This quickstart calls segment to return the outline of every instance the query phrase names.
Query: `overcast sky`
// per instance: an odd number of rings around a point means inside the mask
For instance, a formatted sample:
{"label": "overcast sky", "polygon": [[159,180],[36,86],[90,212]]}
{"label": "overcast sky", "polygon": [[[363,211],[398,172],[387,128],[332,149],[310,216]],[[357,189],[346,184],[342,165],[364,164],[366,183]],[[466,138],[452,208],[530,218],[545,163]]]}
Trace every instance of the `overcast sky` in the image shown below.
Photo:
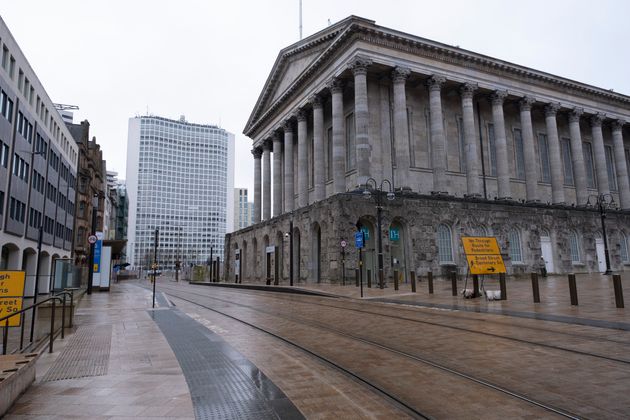
{"label": "overcast sky", "polygon": [[[0,0],[0,13],[53,101],[81,107],[75,114],[75,123],[87,118],[91,124],[91,135],[96,136],[109,170],[117,171],[125,179],[128,118],[148,113],[174,119],[184,114],[189,122],[219,125],[236,135],[236,163],[235,186],[253,188],[253,160],[250,153],[251,142],[242,131],[280,49],[299,40],[299,0],[236,0],[222,1],[200,0],[100,0]],[[463,48],[621,93],[630,94],[630,24],[630,1],[543,0],[510,1],[332,0],[303,0],[303,36],[308,36],[352,14],[374,20],[377,24]]]}

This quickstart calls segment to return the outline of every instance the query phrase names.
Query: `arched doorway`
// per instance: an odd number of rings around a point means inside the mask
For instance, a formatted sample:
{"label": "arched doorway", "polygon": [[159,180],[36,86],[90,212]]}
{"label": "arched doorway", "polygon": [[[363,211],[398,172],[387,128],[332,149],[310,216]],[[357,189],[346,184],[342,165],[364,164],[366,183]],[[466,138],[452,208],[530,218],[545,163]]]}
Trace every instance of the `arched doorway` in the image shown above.
{"label": "arched doorway", "polygon": [[284,280],[284,272],[285,274],[284,265],[284,255],[285,251],[284,242],[284,232],[278,231],[276,234],[277,255],[274,257],[277,258],[278,264],[278,276],[280,281]]}
{"label": "arched doorway", "polygon": [[598,272],[602,273],[606,272],[605,249],[605,245],[601,234],[598,232],[595,237],[595,242],[596,252],[598,267]]}
{"label": "arched doorway", "polygon": [[548,231],[543,229],[540,234],[540,240],[541,254],[544,259],[546,271],[549,273],[553,273],[555,270],[552,244],[551,237]]}
{"label": "arched doorway", "polygon": [[390,248],[390,261],[392,269],[392,277],[394,274],[394,270],[398,272],[399,282],[407,282],[407,264],[406,237],[402,223],[400,220],[394,220],[391,225],[388,233]]}
{"label": "arched doorway", "polygon": [[298,283],[301,278],[301,251],[300,253],[301,245],[300,247],[301,241],[300,232],[298,228],[294,228],[292,233],[293,237],[293,258],[294,278]]}
{"label": "arched doorway", "polygon": [[259,276],[258,255],[258,248],[257,239],[253,237],[252,242],[252,248],[253,246],[252,254],[251,275],[252,276],[254,280],[259,280]]}
{"label": "arched doorway", "polygon": [[310,269],[311,273],[311,278],[315,283],[321,283],[321,229],[318,223],[314,222],[311,228],[311,265]]}
{"label": "arched doorway", "polygon": [[[378,285],[379,276],[378,271],[377,245],[376,230],[371,220],[366,217],[361,217],[357,223],[364,235],[364,247],[362,251],[363,264],[361,269],[363,281],[367,284],[368,276],[368,269],[371,277],[371,285]],[[357,261],[358,259],[358,249],[357,252]]]}
{"label": "arched doorway", "polygon": [[18,246],[11,243],[7,243],[2,246],[1,255],[0,265],[0,269],[5,270],[18,270],[20,266],[20,250]]}
{"label": "arched doorway", "polygon": [[242,277],[241,281],[249,278],[250,274],[248,271],[249,265],[248,266],[247,255],[247,241],[243,241],[240,258],[241,264],[241,271]]}
{"label": "arched doorway", "polygon": [[271,277],[271,267],[269,267],[267,256],[267,251],[266,251],[269,246],[269,237],[270,236],[266,235],[263,238],[263,243],[261,259],[261,263],[263,280],[267,280],[266,279]]}
{"label": "arched doorway", "polygon": [[33,296],[35,281],[37,266],[37,251],[31,248],[27,248],[23,250],[22,266],[21,270],[25,271],[25,283],[24,296]]}

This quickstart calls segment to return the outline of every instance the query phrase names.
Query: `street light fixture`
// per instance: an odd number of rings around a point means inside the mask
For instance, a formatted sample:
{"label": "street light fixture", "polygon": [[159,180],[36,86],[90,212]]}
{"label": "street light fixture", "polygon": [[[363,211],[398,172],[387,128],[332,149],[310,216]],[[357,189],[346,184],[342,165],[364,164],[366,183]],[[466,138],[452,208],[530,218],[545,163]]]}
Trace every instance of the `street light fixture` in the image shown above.
{"label": "street light fixture", "polygon": [[[377,236],[378,258],[379,284],[380,290],[385,287],[383,267],[384,265],[383,261],[382,238],[381,223],[383,203],[383,187],[386,183],[388,188],[386,195],[386,200],[391,201],[395,199],[395,195],[393,187],[390,181],[384,178],[379,185],[374,178],[368,178],[364,185],[362,194],[364,198],[368,200],[373,197],[375,199],[377,212]],[[373,183],[374,187],[371,189],[375,192],[370,191],[370,183]]]}
{"label": "street light fixture", "polygon": [[[608,209],[612,208],[615,203],[614,199],[612,195],[608,193],[605,193],[597,195],[589,195],[586,205],[589,206],[597,206],[600,214],[601,225],[603,236],[605,255],[606,270],[604,273],[606,276],[612,274],[610,263],[608,244],[606,231],[605,224],[606,213]],[[594,203],[591,203],[591,198],[594,198]]]}

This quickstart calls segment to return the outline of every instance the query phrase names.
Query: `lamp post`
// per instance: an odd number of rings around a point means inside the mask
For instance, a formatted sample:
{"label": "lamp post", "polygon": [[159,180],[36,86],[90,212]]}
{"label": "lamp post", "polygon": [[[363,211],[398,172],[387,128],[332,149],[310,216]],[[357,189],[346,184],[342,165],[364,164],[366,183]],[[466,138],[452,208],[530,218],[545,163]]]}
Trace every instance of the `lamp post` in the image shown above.
{"label": "lamp post", "polygon": [[291,218],[289,226],[289,269],[290,271],[289,276],[290,282],[290,286],[293,286],[294,278],[294,252],[293,248],[294,244],[293,239],[293,215],[291,215]]}
{"label": "lamp post", "polygon": [[[607,210],[611,208],[615,202],[613,196],[608,193],[605,193],[597,195],[589,195],[587,202],[587,206],[597,206],[600,214],[601,225],[603,237],[605,256],[606,271],[603,273],[606,275],[611,275],[612,273],[611,269],[607,237],[605,225],[605,221],[606,215]],[[594,198],[594,203],[591,203],[591,198]]]}
{"label": "lamp post", "polygon": [[[377,217],[377,237],[378,259],[379,285],[381,290],[385,287],[383,267],[384,265],[383,260],[382,239],[381,224],[383,203],[382,196],[384,184],[387,184],[388,188],[386,196],[387,200],[391,201],[395,199],[395,194],[391,182],[384,178],[379,185],[374,178],[368,178],[365,184],[364,184],[362,193],[364,198],[369,200],[370,198],[374,197],[376,203]],[[373,183],[374,195],[370,190],[370,183]]]}
{"label": "lamp post", "polygon": [[[88,275],[87,294],[92,295],[93,272],[94,268],[94,252],[95,244],[90,242],[89,264],[88,271]],[[99,203],[99,193],[94,193],[92,201],[92,206],[91,235],[96,236],[97,224],[97,214]]]}

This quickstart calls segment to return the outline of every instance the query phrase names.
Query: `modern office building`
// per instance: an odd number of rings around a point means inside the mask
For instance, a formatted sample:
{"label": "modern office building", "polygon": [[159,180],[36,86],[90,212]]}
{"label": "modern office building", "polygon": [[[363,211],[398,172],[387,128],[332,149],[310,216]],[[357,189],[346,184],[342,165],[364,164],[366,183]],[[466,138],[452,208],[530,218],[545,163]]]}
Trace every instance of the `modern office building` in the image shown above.
{"label": "modern office building", "polygon": [[129,215],[127,261],[135,268],[146,268],[153,259],[154,231],[159,228],[158,261],[163,268],[174,268],[177,260],[185,264],[205,264],[211,255],[223,257],[224,235],[233,228],[234,135],[217,126],[189,123],[182,116],[179,121],[155,116],[142,116],[129,119],[126,181],[129,203]]}
{"label": "modern office building", "polygon": [[245,188],[234,188],[234,218],[235,230],[246,228],[254,223],[254,206],[253,202],[248,201],[248,190]]}
{"label": "modern office building", "polygon": [[[0,115],[0,243],[1,251],[0,270],[24,270],[26,274],[26,296],[33,296],[37,268],[39,275],[39,293],[49,292],[49,282],[55,259],[71,257],[74,232],[75,186],[77,171],[78,147],[50,98],[4,22],[0,17]],[[38,236],[41,235],[41,249],[38,250]]]}
{"label": "modern office building", "polygon": [[342,240],[351,245],[345,251],[345,267],[351,274],[358,265],[352,238],[358,226],[365,232],[364,271],[370,270],[374,278],[381,268],[386,279],[392,279],[394,272],[441,275],[455,270],[464,275],[468,270],[461,243],[461,236],[496,236],[509,274],[525,274],[536,269],[543,255],[550,273],[621,271],[629,268],[630,194],[628,171],[630,156],[630,96],[603,89],[377,25],[374,21],[352,16],[280,51],[243,132],[253,140],[255,225],[227,236],[227,262],[234,261],[238,253],[243,279],[263,281],[270,275],[269,254],[280,263],[280,281],[289,279],[289,255],[293,255],[295,281],[336,282],[342,278]]}

